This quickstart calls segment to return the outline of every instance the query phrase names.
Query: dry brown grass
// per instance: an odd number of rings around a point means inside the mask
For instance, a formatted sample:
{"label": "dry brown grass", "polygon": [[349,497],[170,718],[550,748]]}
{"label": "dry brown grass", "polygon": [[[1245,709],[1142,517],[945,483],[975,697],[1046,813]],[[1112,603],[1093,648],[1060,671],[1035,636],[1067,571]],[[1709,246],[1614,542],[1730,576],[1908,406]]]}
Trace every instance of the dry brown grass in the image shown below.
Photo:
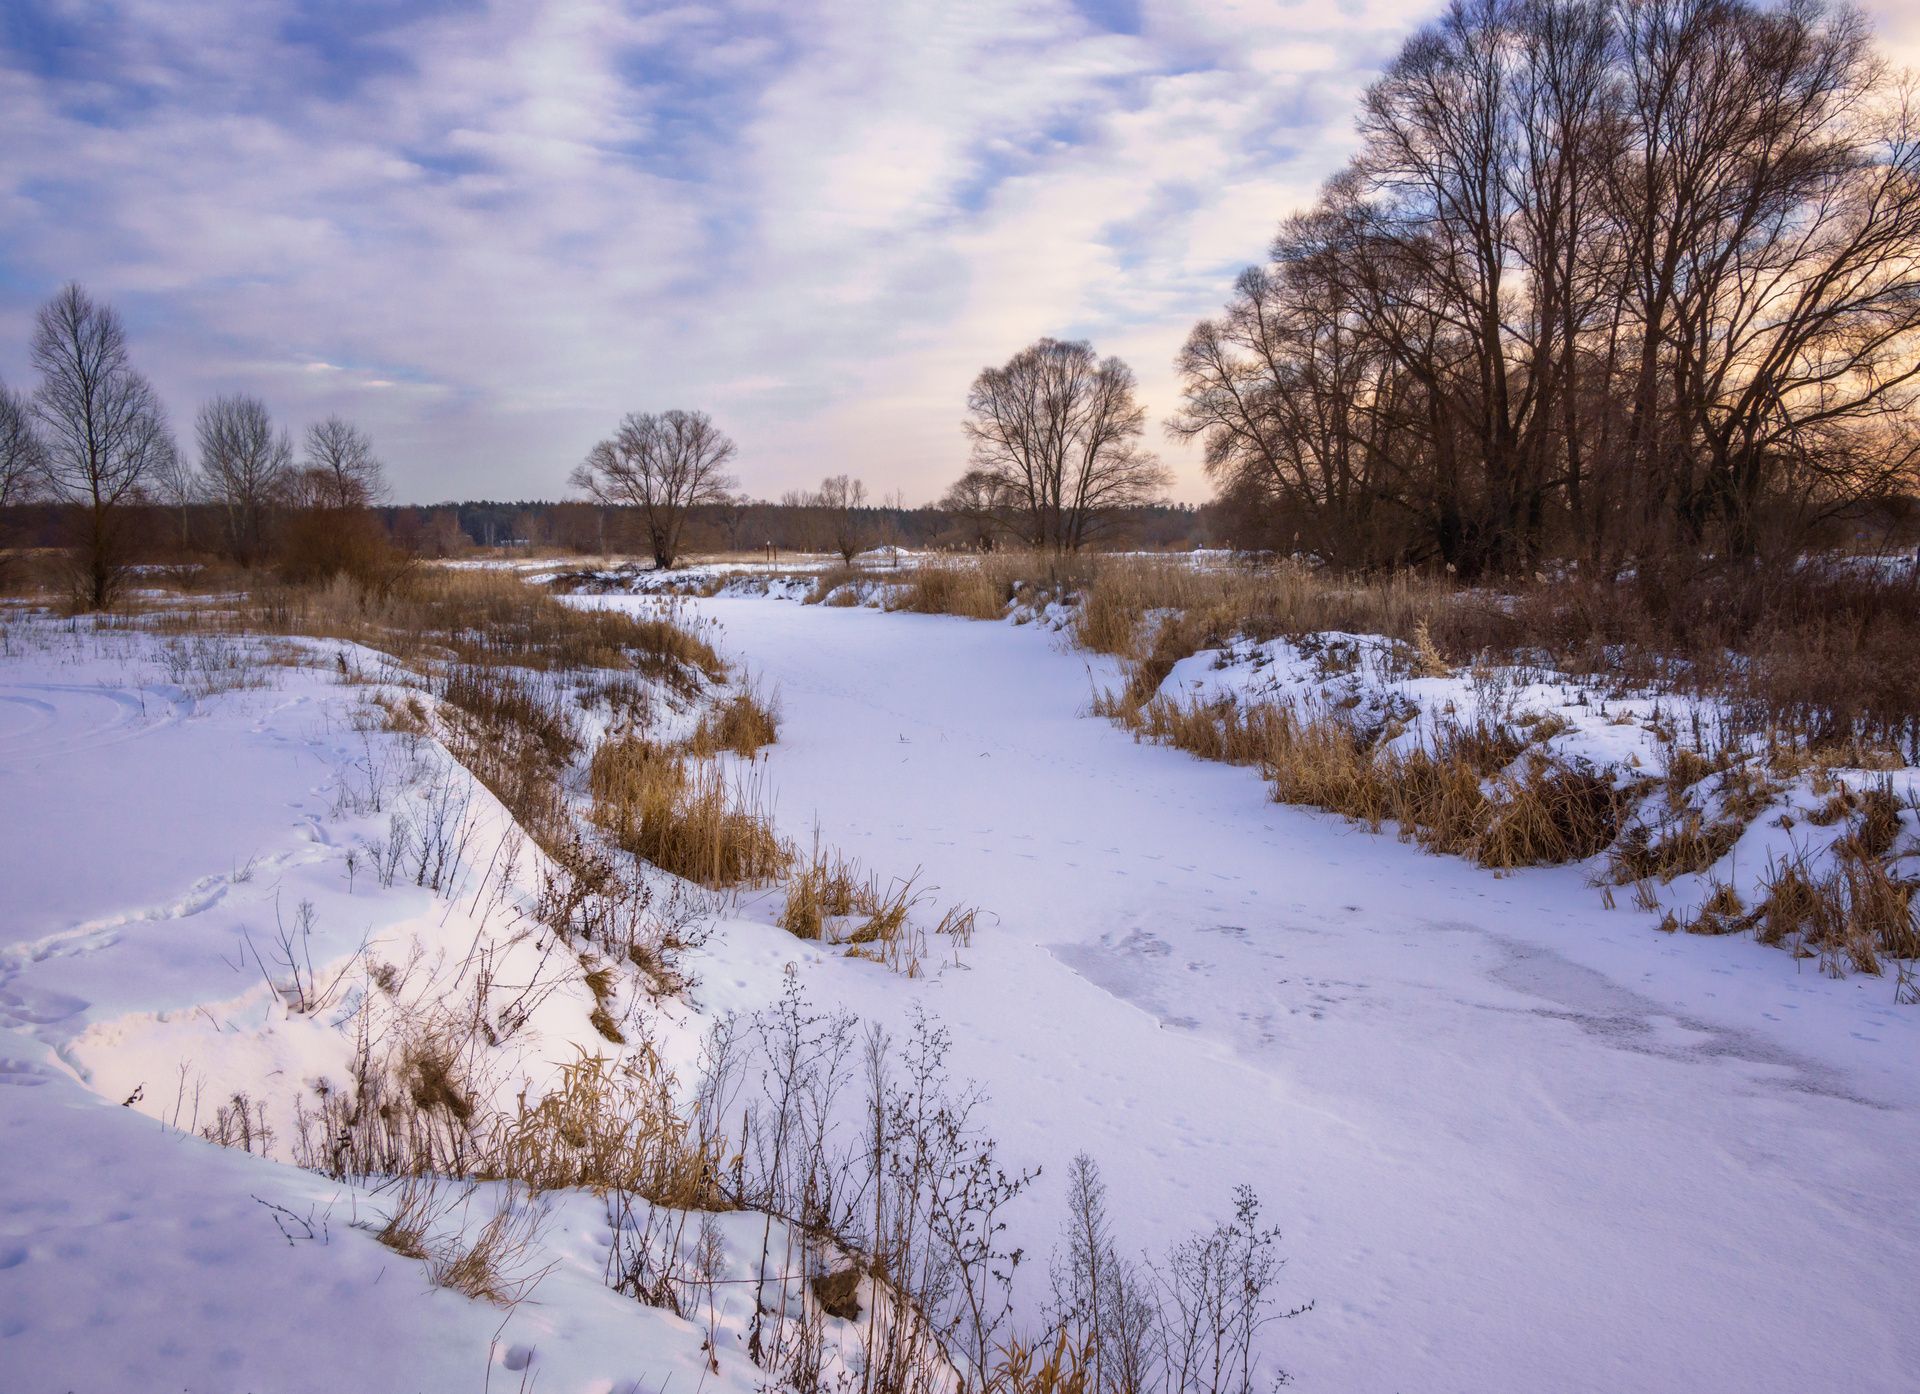
{"label": "dry brown grass", "polygon": [[749,684],[703,716],[688,743],[688,752],[697,757],[709,757],[723,750],[750,759],[762,748],[777,741],[779,716],[777,706],[763,697]]}
{"label": "dry brown grass", "polygon": [[526,1196],[509,1187],[500,1192],[494,1212],[469,1240],[464,1227],[460,1235],[429,1247],[426,1257],[429,1280],[436,1286],[456,1291],[470,1298],[507,1308],[517,1305],[545,1275],[547,1270],[532,1271],[530,1257],[545,1226],[545,1214]]}
{"label": "dry brown grass", "polygon": [[918,873],[886,882],[841,855],[823,847],[816,836],[812,853],[788,878],[779,925],[798,938],[847,946],[848,955],[867,958],[911,977],[920,975],[932,941],[946,937],[962,948],[971,943],[978,912],[967,906],[948,907],[929,932],[914,920],[915,912],[922,908],[930,896],[918,888]]}
{"label": "dry brown grass", "polygon": [[802,601],[806,604],[826,604],[830,606],[851,606],[859,604],[861,599],[860,588],[868,574],[855,565],[838,563],[814,575],[811,588]]}
{"label": "dry brown grass", "polygon": [[965,562],[925,563],[912,571],[903,585],[888,598],[887,607],[891,610],[989,620],[1004,617],[1010,598],[1005,584],[984,565]]}
{"label": "dry brown grass", "polygon": [[1678,876],[1705,872],[1720,861],[1739,840],[1748,824],[1735,817],[1719,817],[1710,822],[1698,809],[1686,808],[1680,815],[1654,825],[1636,822],[1628,826],[1609,852],[1609,874],[1616,885],[1652,879],[1666,884]]}
{"label": "dry brown grass", "polygon": [[1044,1352],[1017,1339],[1010,1342],[1000,1358],[997,1368],[989,1372],[983,1382],[986,1388],[1004,1390],[1009,1394],[1094,1394],[1094,1362],[1091,1349],[1073,1346],[1063,1330],[1050,1350]]}
{"label": "dry brown grass", "polygon": [[517,1116],[499,1125],[483,1155],[479,1174],[513,1179],[540,1191],[578,1187],[633,1192],[656,1204],[682,1209],[725,1209],[718,1182],[724,1153],[720,1139],[702,1136],[689,1112],[676,1101],[674,1083],[651,1050],[641,1049],[616,1066],[604,1058],[584,1054],[561,1069],[559,1083],[530,1108],[523,1103]]}
{"label": "dry brown grass", "polygon": [[687,760],[641,737],[618,737],[603,742],[593,755],[589,772],[593,819],[623,850],[669,872],[711,889],[770,881],[785,872],[793,855],[774,832],[757,802],[754,788],[732,780],[715,761]]}
{"label": "dry brown grass", "polygon": [[1920,956],[1920,919],[1916,918],[1916,882],[1898,877],[1888,865],[1876,859],[1842,855],[1825,867],[1811,869],[1803,859],[1790,859],[1770,867],[1762,885],[1762,900],[1745,924],[1755,925],[1761,942],[1787,947],[1807,956],[1818,956],[1836,976],[1843,963],[1860,972],[1879,974],[1882,956],[1905,960]]}
{"label": "dry brown grass", "polygon": [[1063,558],[1010,554],[924,567],[909,580],[895,608],[987,618],[1000,618],[1010,604],[1078,597],[1077,640],[1094,651],[1122,656],[1138,668],[1129,695],[1144,704],[1177,659],[1236,637],[1258,640],[1336,630],[1383,635],[1401,642],[1410,674],[1434,675],[1467,661],[1549,663],[1562,671],[1650,689],[1726,697],[1738,732],[1798,745],[1866,752],[1880,747],[1920,760],[1920,685],[1911,681],[1911,655],[1920,648],[1920,572],[1881,573],[1837,564],[1746,570],[1700,566],[1688,572],[1644,568],[1632,580],[1538,579],[1504,595],[1460,587],[1445,578],[1404,571],[1372,576],[1338,575],[1290,563],[1202,568],[1183,557],[1087,556]]}
{"label": "dry brown grass", "polygon": [[713,648],[670,614],[636,615],[625,611],[577,608],[504,572],[421,567],[389,591],[370,590],[341,575],[316,585],[264,585],[240,598],[205,607],[181,607],[153,619],[154,627],[192,632],[236,630],[348,640],[385,652],[406,663],[425,668],[448,663],[558,671],[608,670],[656,679],[684,695],[727,678],[727,667]]}
{"label": "dry brown grass", "polygon": [[852,862],[821,847],[817,838],[810,858],[788,877],[779,925],[798,938],[814,941],[825,939],[829,921],[856,914],[872,897],[871,882]]}
{"label": "dry brown grass", "polygon": [[437,1191],[431,1182],[414,1176],[397,1179],[391,1189],[391,1211],[377,1228],[371,1227],[376,1240],[403,1257],[423,1261],[428,1259],[431,1229],[443,1212],[443,1207],[436,1202]]}
{"label": "dry brown grass", "polygon": [[1693,919],[1685,927],[1689,933],[1704,935],[1720,935],[1740,932],[1751,925],[1743,900],[1731,885],[1722,883],[1716,885],[1696,911]]}
{"label": "dry brown grass", "polygon": [[1181,704],[1159,696],[1136,708],[1123,695],[1105,694],[1095,708],[1128,724],[1140,738],[1176,746],[1206,758],[1261,766],[1276,800],[1339,813],[1377,830],[1390,821],[1433,851],[1467,856],[1492,868],[1561,863],[1592,857],[1614,842],[1629,796],[1598,771],[1526,749],[1535,735],[1500,723],[1443,723],[1425,741],[1406,750],[1388,746],[1397,729],[1367,730],[1336,706],[1281,703],[1247,706],[1230,701]]}

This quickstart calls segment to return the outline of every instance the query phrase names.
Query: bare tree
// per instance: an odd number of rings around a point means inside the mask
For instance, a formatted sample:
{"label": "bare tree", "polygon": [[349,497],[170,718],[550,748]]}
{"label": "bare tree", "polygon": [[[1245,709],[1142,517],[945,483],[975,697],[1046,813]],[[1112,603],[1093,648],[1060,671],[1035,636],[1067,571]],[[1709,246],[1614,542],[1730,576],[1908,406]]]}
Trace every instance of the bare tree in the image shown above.
{"label": "bare tree", "polygon": [[600,503],[634,507],[640,511],[657,568],[670,570],[678,555],[687,512],[694,506],[723,502],[737,483],[726,471],[736,452],[735,443],[702,411],[670,410],[660,413],[629,413],[613,436],[596,444],[569,480]]}
{"label": "bare tree", "polygon": [[45,478],[54,497],[79,512],[77,599],[89,609],[103,609],[112,601],[125,576],[125,513],[143,489],[177,454],[159,399],[146,379],[131,367],[121,319],[111,307],[94,301],[77,283],[67,285],[38,312],[31,357],[42,378],[33,402],[46,452]]}
{"label": "bare tree", "polygon": [[142,489],[150,502],[174,513],[178,528],[178,546],[183,555],[190,548],[192,539],[192,515],[194,506],[203,500],[203,481],[187,456],[177,448],[165,456],[157,465],[150,480]]}
{"label": "bare tree", "polygon": [[996,475],[980,469],[966,471],[949,489],[937,506],[968,524],[970,542],[974,549],[983,552],[991,551],[1002,535],[1013,530],[1019,515],[1017,503],[1013,494]]}
{"label": "bare tree", "polygon": [[[41,490],[45,465],[44,451],[34,428],[31,403],[24,395],[13,392],[0,383],[0,509],[30,500]],[[0,524],[0,580],[4,580],[10,570],[11,556],[4,548],[7,538],[5,527]]]}
{"label": "bare tree", "polygon": [[866,485],[860,480],[843,474],[825,478],[814,499],[829,532],[832,550],[848,564],[865,548],[868,529],[864,512],[867,500]]}
{"label": "bare tree", "polygon": [[1019,352],[1004,367],[983,369],[970,389],[965,429],[971,441],[974,470],[985,484],[1015,502],[1031,545],[1062,551],[1079,549],[1113,510],[1155,502],[1170,480],[1157,458],[1139,446],[1146,413],[1135,399],[1136,381],[1132,370],[1119,358],[1098,359],[1089,343],[1046,338]]}
{"label": "bare tree", "polygon": [[34,428],[31,400],[0,385],[0,507],[28,501],[41,486],[45,465],[45,454]]}
{"label": "bare tree", "polygon": [[1912,489],[1920,466],[1920,107],[1875,54],[1860,14],[1815,0],[1458,0],[1411,41],[1363,100],[1360,151],[1312,210],[1283,225],[1269,266],[1244,273],[1225,314],[1196,328],[1180,358],[1186,401],[1171,430],[1203,440],[1222,495],[1279,536],[1341,565],[1442,562],[1463,574],[1524,571],[1552,544],[1602,563],[1680,549],[1752,558],[1765,546],[1795,549],[1818,522]]}
{"label": "bare tree", "polygon": [[293,475],[291,439],[283,432],[276,434],[267,407],[257,398],[241,395],[219,396],[203,406],[195,423],[205,494],[222,512],[223,550],[237,564],[251,569],[264,557],[271,510],[286,500]]}
{"label": "bare tree", "polygon": [[777,540],[790,549],[804,553],[823,551],[824,522],[817,498],[812,492],[804,490],[784,491],[778,501],[778,525]]}
{"label": "bare tree", "polygon": [[727,540],[726,544],[729,551],[738,551],[741,547],[742,535],[756,508],[754,501],[744,493],[739,495],[729,494],[718,502],[715,508],[715,519]]}
{"label": "bare tree", "polygon": [[305,439],[304,465],[300,485],[311,507],[334,510],[368,508],[385,500],[386,486],[384,465],[375,455],[368,434],[335,414],[309,426]]}
{"label": "bare tree", "polygon": [[1235,1187],[1233,1219],[1183,1240],[1170,1250],[1163,1275],[1166,1373],[1173,1389],[1201,1394],[1254,1394],[1259,1367],[1258,1336],[1271,1323],[1303,1314],[1312,1304],[1284,1311],[1275,1309],[1273,1288],[1285,1261],[1278,1256],[1279,1229],[1260,1224],[1260,1200],[1250,1185]]}

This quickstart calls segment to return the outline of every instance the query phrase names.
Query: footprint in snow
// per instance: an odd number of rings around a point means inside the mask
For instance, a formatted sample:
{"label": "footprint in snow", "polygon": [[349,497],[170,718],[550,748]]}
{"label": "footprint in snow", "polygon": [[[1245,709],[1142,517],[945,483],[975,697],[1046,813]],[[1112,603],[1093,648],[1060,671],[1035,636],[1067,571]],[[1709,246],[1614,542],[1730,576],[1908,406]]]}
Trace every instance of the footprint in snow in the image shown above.
{"label": "footprint in snow", "polygon": [[[10,1085],[22,1087],[35,1087],[46,1084],[51,1076],[49,1072],[32,1062],[0,1057],[0,1086]],[[5,1262],[0,1262],[0,1269],[11,1265]]]}
{"label": "footprint in snow", "polygon": [[90,1004],[84,1000],[56,992],[11,987],[0,990],[0,1024],[42,1026],[65,1020],[85,1010]]}

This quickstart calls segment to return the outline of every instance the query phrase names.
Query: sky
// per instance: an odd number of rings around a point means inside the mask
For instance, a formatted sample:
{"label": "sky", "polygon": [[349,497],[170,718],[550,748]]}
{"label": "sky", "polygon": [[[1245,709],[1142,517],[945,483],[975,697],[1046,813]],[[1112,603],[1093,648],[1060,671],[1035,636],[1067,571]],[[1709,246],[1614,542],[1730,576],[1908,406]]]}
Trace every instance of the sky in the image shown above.
{"label": "sky", "polygon": [[[123,312],[137,365],[161,388],[184,440],[199,403],[220,392],[257,393],[292,428],[337,411],[371,431],[399,500],[565,497],[568,471],[629,411],[702,408],[736,439],[742,490],[770,498],[844,472],[911,504],[934,500],[965,467],[964,398],[973,375],[1043,335],[1084,339],[1131,362],[1179,500],[1208,496],[1196,453],[1160,432],[1179,399],[1172,359],[1193,322],[1223,304],[1233,277],[1351,153],[1356,97],[1438,0],[828,0],[680,5],[528,0],[6,0],[0,7],[0,381],[24,387],[33,309],[72,278]],[[1875,0],[1894,56],[1920,59],[1920,5]]]}

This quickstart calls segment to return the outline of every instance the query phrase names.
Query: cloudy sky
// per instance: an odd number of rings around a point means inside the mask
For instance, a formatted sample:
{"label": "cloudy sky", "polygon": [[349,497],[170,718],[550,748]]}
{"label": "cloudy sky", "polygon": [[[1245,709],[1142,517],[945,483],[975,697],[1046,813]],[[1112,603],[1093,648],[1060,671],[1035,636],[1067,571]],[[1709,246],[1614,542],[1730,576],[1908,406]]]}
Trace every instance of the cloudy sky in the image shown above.
{"label": "cloudy sky", "polygon": [[[1170,361],[1192,320],[1219,305],[1234,274],[1349,151],[1355,95],[1439,0],[823,0],[686,5],[532,0],[5,0],[0,6],[0,380],[26,383],[26,332],[34,306],[62,281],[77,278],[124,311],[138,358],[186,428],[199,401],[221,390],[258,392],[292,426],[337,410],[371,428],[402,499],[559,497],[570,468],[625,410],[701,406],[738,438],[743,486],[765,497],[847,470],[914,503],[935,497],[965,463],[958,422],[971,375],[1041,334],[1088,338],[1136,366],[1156,426],[1176,401]],[[1920,5],[1876,0],[1896,52],[1920,54]],[[1207,493],[1192,455],[1167,444],[1183,499]]]}

